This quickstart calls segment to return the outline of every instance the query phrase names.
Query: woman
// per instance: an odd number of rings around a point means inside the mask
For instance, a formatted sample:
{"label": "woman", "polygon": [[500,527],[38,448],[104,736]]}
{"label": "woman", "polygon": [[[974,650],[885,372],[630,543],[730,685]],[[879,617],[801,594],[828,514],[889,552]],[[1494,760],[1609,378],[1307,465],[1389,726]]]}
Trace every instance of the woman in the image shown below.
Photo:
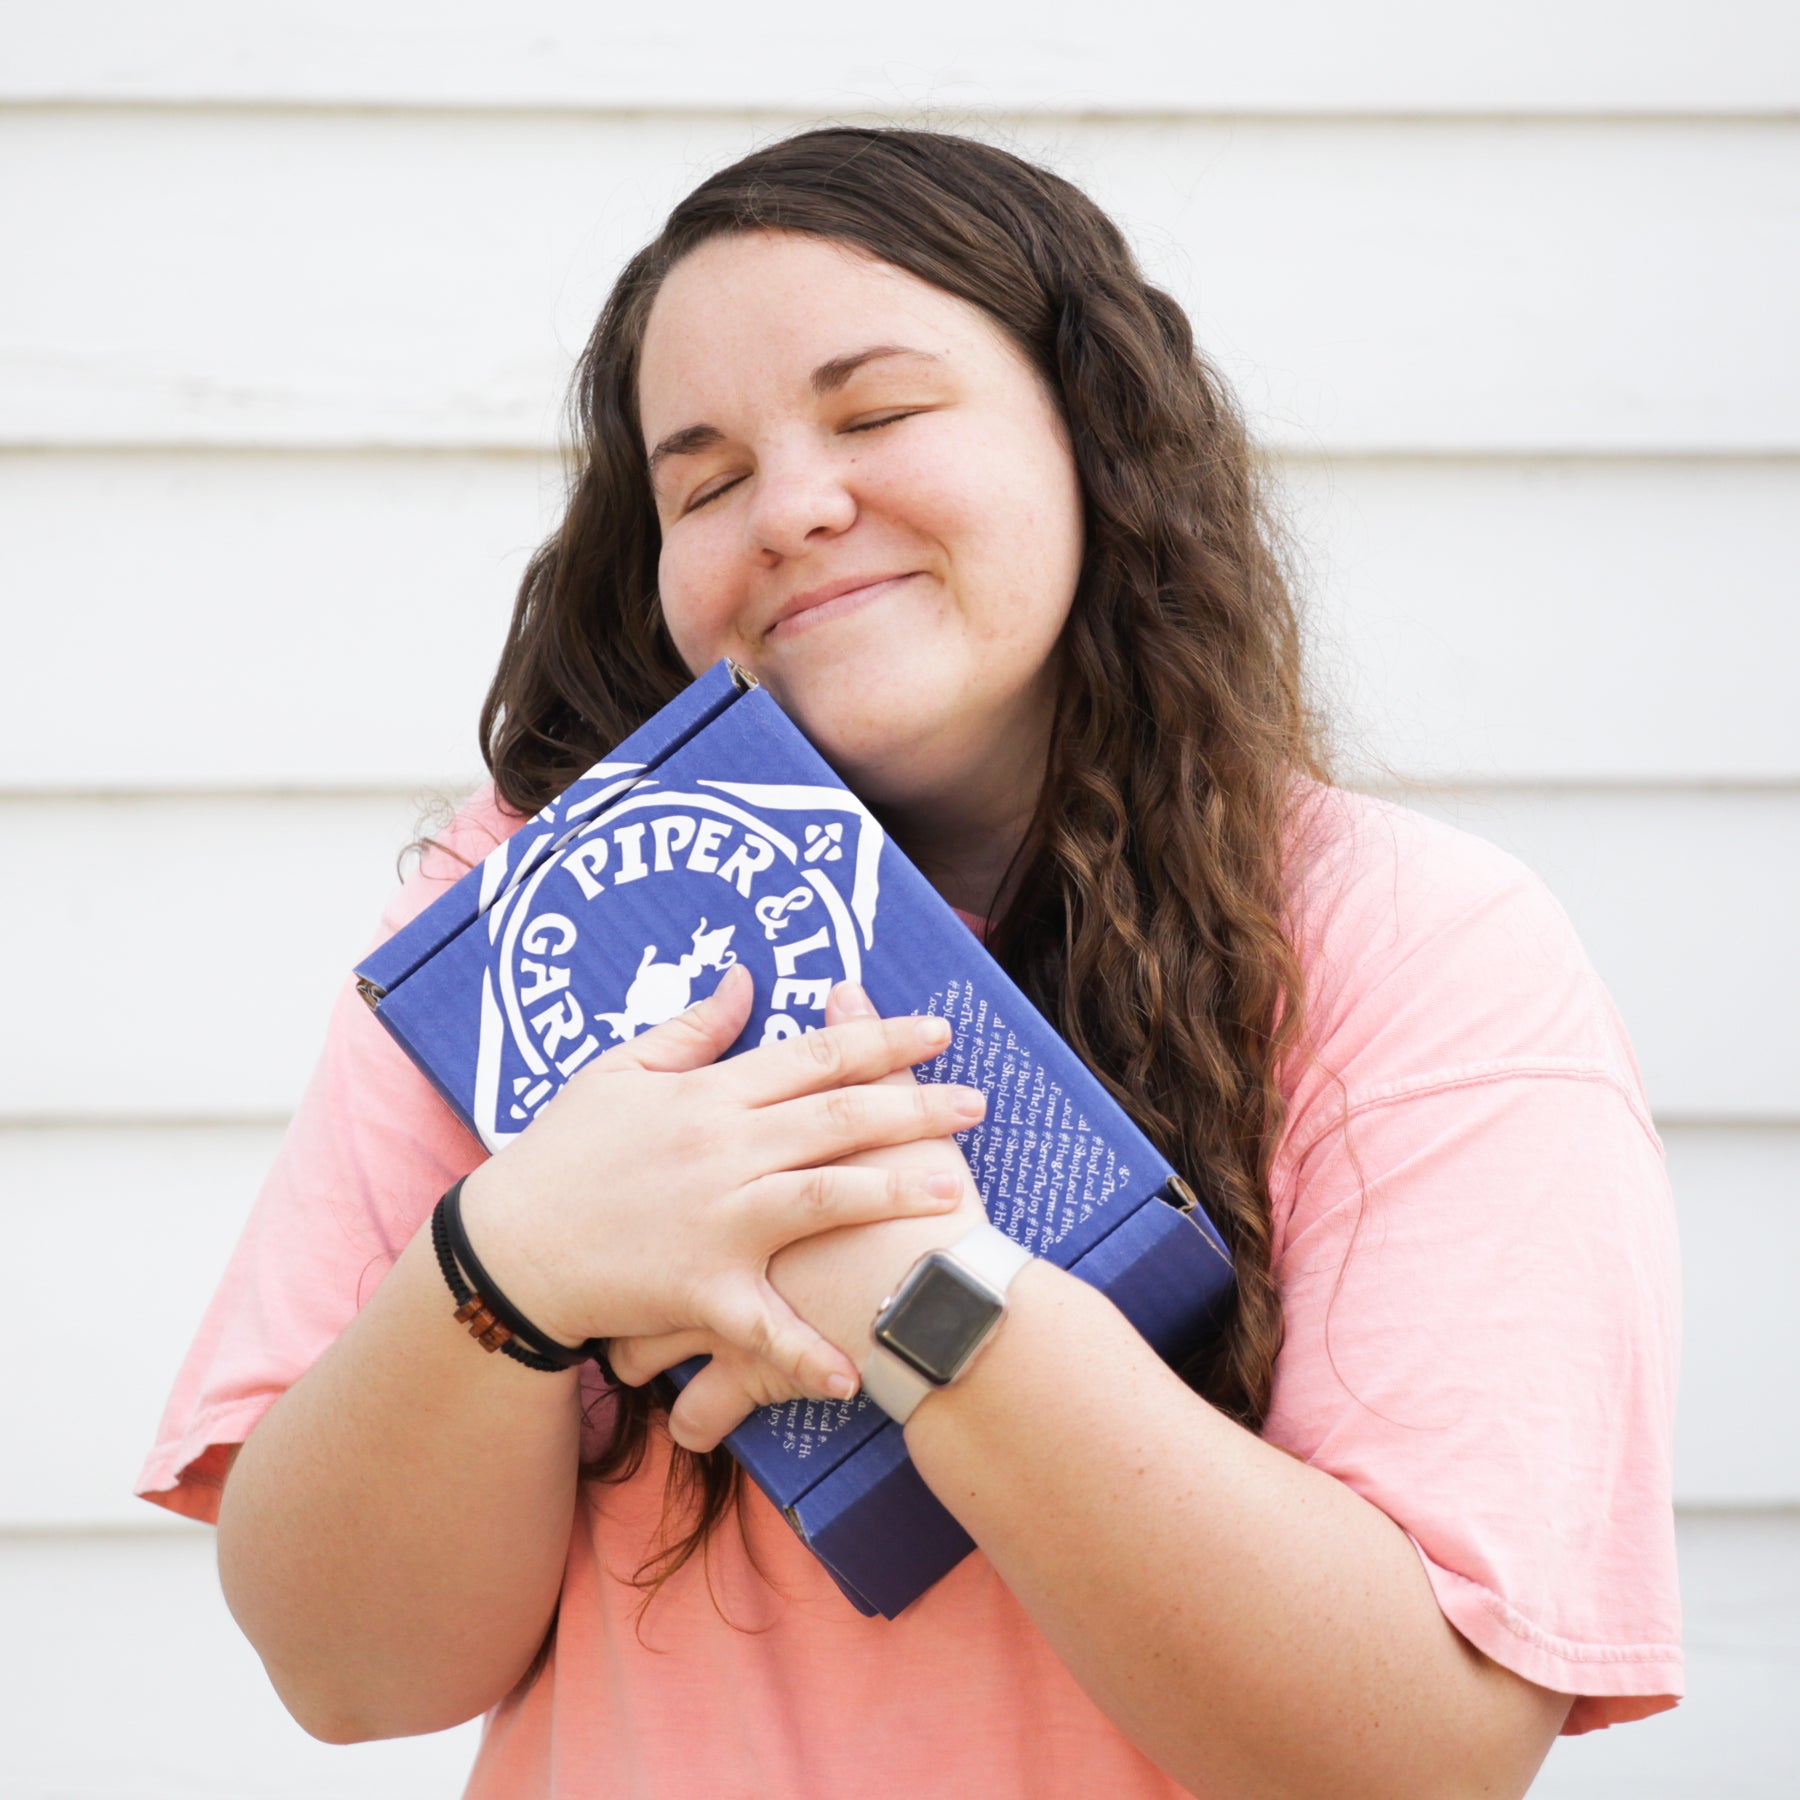
{"label": "woman", "polygon": [[[494,774],[386,915],[387,932],[721,654],[753,670],[1160,1144],[1204,1189],[1239,1265],[1238,1309],[1207,1364],[1178,1380],[1096,1292],[1040,1261],[1022,1270],[983,1354],[905,1425],[915,1465],[981,1549],[893,1623],[857,1617],[777,1516],[712,1447],[754,1403],[854,1384],[876,1307],[917,1257],[966,1233],[978,1207],[952,1135],[979,1115],[980,1097],[909,1075],[941,1042],[839,988],[823,1032],[719,1062],[748,1014],[742,978],[579,1073],[533,1128],[488,1162],[351,996],[177,1392],[142,1491],[218,1524],[225,1593],[295,1717],[334,1741],[432,1730],[491,1709],[471,1794],[1520,1794],[1556,1735],[1660,1711],[1681,1692],[1668,1475],[1676,1290],[1669,1197],[1628,1045],[1560,910],[1519,866],[1472,839],[1327,786],[1302,703],[1294,617],[1259,514],[1243,430],[1174,303],[1143,281],[1114,226],[1069,185],[1002,152],[942,134],[828,129],[771,146],[702,184],[619,280],[580,368],[581,458],[565,522],[529,569],[482,727]],[[468,1233],[513,1304],[563,1343],[607,1339],[620,1386],[479,1355],[454,1320],[423,1221],[461,1175]],[[643,1383],[698,1349],[714,1360],[666,1415]]]}

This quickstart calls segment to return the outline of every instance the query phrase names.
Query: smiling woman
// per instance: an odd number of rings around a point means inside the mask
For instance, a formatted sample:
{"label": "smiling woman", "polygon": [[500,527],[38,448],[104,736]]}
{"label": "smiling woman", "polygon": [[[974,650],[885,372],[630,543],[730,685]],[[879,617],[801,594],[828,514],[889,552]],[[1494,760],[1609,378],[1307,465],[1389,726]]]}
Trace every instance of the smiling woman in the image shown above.
{"label": "smiling woman", "polygon": [[[1039,373],[989,313],[839,242],[787,233],[755,232],[711,239],[673,267],[647,320],[637,385],[662,537],[657,580],[664,622],[684,665],[698,670],[727,655],[753,670],[865,800],[894,810],[916,845],[954,787],[964,811],[977,799],[997,847],[1020,837],[1041,783],[1058,674],[1055,653],[1072,601],[1083,553],[1081,490],[1062,415]],[[966,870],[958,903],[986,913],[1000,869]]]}
{"label": "smiling woman", "polygon": [[[1302,682],[1299,629],[1240,417],[1173,300],[1145,282],[1116,226],[1071,185],[1000,150],[944,133],[826,129],[773,144],[703,182],[619,277],[577,373],[578,457],[565,519],[528,568],[480,728],[493,775],[384,917],[389,932],[722,654],[765,682],[1155,1142],[1205,1192],[1238,1271],[1232,1311],[1201,1362],[1170,1371],[1098,1292],[1038,1259],[1008,1263],[1000,1323],[966,1372],[892,1406],[917,1470],[980,1548],[894,1622],[861,1618],[717,1444],[758,1403],[870,1391],[894,1402],[870,1332],[884,1294],[989,1240],[955,1135],[983,1114],[981,1093],[911,1076],[944,1045],[932,1022],[878,1019],[853,987],[832,991],[824,1028],[723,1057],[750,1015],[741,967],[689,1011],[588,1061],[520,1136],[486,1159],[352,993],[171,1404],[141,1491],[218,1524],[225,1594],[295,1716],[330,1739],[402,1735],[489,1713],[471,1796],[929,1795],[1519,1795],[1553,1739],[1671,1707],[1682,1690],[1669,1477],[1677,1306],[1671,1205],[1628,1042],[1567,921],[1528,871],[1473,839],[1331,786]],[[452,1315],[426,1222],[452,1182],[480,1260],[543,1340],[608,1358],[539,1369],[479,1355]],[[712,1361],[677,1398],[661,1374],[697,1353]],[[588,867],[597,883],[645,853],[635,838]]]}

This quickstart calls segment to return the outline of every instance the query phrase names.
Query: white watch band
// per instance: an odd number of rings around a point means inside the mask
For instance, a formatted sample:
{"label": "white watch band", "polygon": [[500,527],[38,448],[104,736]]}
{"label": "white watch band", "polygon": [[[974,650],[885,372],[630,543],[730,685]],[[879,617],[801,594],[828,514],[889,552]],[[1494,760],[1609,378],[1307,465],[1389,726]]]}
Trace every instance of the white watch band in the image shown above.
{"label": "white watch band", "polygon": [[[1003,1302],[1008,1289],[1020,1270],[1033,1260],[1032,1254],[989,1222],[982,1222],[939,1254],[947,1255]],[[873,1343],[861,1371],[863,1390],[892,1418],[904,1424],[921,1400],[935,1390],[935,1385],[878,1342]],[[991,1338],[1000,1321],[997,1317],[982,1345]]]}

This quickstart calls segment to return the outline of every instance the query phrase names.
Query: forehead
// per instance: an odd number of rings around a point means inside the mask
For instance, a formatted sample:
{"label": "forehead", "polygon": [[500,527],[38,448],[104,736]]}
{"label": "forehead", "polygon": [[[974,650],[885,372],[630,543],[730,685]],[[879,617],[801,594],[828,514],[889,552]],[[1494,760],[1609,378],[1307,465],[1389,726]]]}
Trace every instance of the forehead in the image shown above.
{"label": "forehead", "polygon": [[759,232],[710,239],[673,266],[651,307],[640,358],[639,403],[647,439],[736,403],[801,398],[820,363],[875,344],[901,344],[944,357],[951,367],[973,373],[990,360],[1014,360],[1010,344],[982,311],[908,273],[843,244],[792,233]]}

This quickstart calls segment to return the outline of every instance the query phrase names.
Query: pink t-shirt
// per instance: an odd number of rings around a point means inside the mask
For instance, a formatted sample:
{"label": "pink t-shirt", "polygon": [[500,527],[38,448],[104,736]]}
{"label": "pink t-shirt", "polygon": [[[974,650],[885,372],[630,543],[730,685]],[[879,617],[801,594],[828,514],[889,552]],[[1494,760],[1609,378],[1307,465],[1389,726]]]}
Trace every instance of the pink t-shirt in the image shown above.
{"label": "pink t-shirt", "polygon": [[[1577,1732],[1667,1709],[1683,1691],[1670,1474],[1678,1337],[1676,1234],[1661,1153],[1622,1026],[1562,911],[1533,875],[1492,846],[1396,806],[1320,789],[1294,899],[1315,1052],[1290,1085],[1290,1116],[1273,1177],[1276,1262],[1287,1325],[1265,1437],[1352,1486],[1409,1533],[1446,1617],[1487,1655],[1536,1683],[1578,1696],[1564,1731]],[[645,1610],[623,1580],[642,1562],[659,1528],[668,1443],[661,1435],[646,1466],[625,1485],[583,1484],[551,1665],[525,1696],[490,1713],[467,1795],[483,1800],[845,1795],[904,1769],[909,1793],[1178,1795],[1089,1701],[978,1551],[894,1622],[859,1617],[761,1494],[752,1490],[743,1537],[731,1526]],[[223,1455],[342,1330],[451,1182],[483,1154],[346,983],[319,1064],[178,1381],[137,1491],[179,1513],[214,1520]],[[471,861],[517,824],[484,788],[443,839]],[[427,904],[462,867],[434,851],[386,910],[383,937]]]}

